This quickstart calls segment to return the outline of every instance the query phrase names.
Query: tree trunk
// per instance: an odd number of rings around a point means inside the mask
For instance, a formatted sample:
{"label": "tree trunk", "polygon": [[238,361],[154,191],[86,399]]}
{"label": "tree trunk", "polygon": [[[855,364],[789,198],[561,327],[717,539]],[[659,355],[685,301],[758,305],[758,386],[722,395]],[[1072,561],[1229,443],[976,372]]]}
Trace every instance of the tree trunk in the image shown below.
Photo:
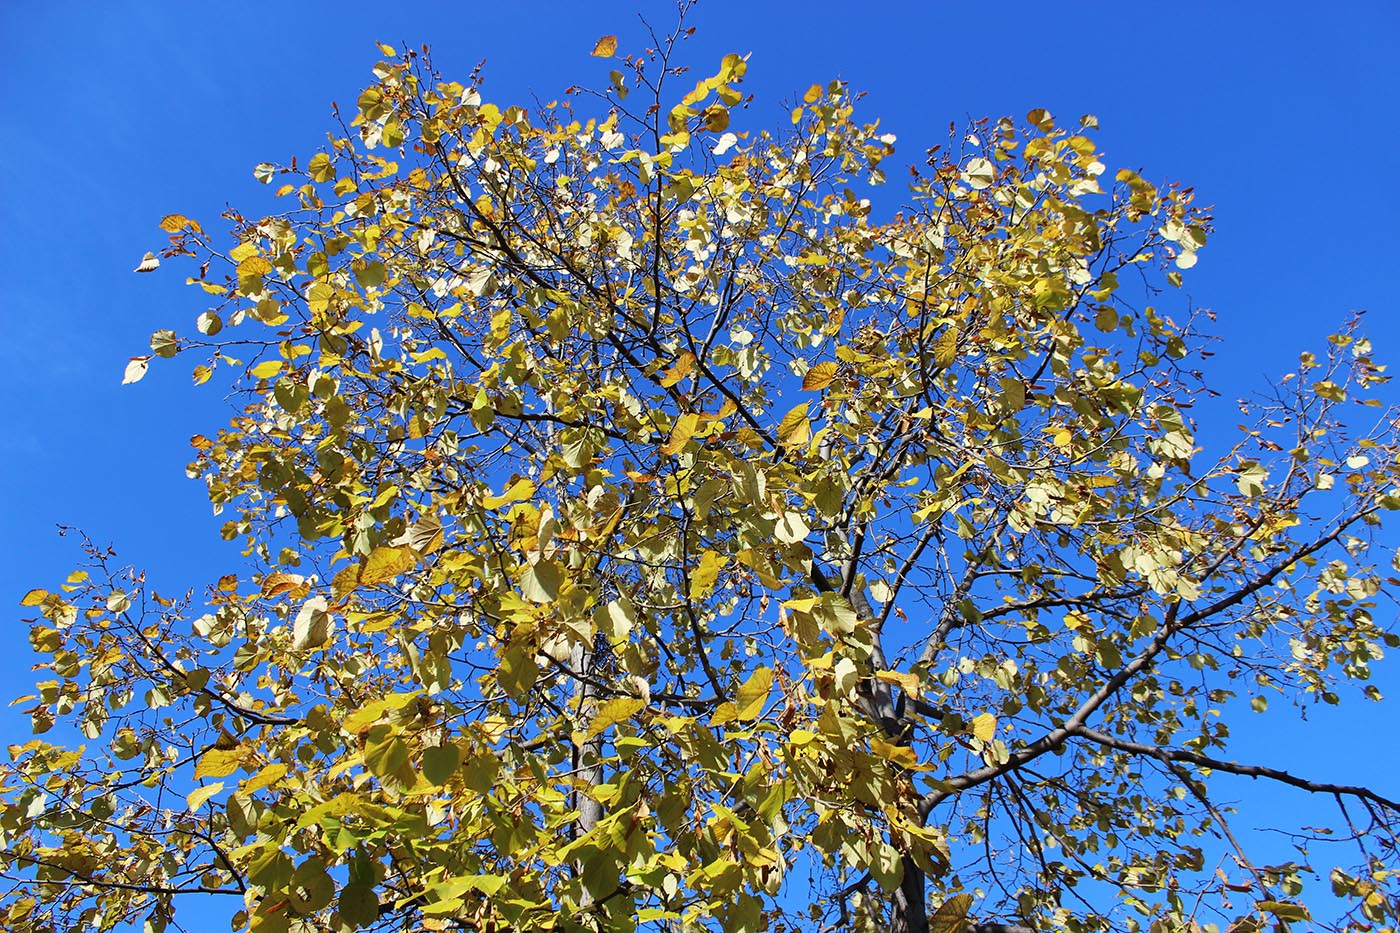
{"label": "tree trunk", "polygon": [[[577,779],[590,788],[600,783],[602,778],[599,756],[602,736],[595,736],[574,748],[572,763]],[[602,805],[591,796],[580,790],[574,790],[574,806],[580,814],[574,828],[576,836],[584,835],[596,827],[603,815]],[[574,697],[577,720],[575,729],[585,733],[594,713],[593,706],[596,691],[582,679],[576,681]],[[585,675],[592,663],[593,652],[583,644],[575,644],[571,652],[570,665],[573,670]],[[587,907],[595,900],[585,885],[580,897],[580,907]],[[575,872],[581,876],[585,868],[581,863],[574,866]]]}
{"label": "tree trunk", "polygon": [[903,868],[903,877],[899,888],[893,895],[889,933],[928,933],[929,921],[926,904],[926,886],[924,873],[910,857],[904,856],[901,861]]}

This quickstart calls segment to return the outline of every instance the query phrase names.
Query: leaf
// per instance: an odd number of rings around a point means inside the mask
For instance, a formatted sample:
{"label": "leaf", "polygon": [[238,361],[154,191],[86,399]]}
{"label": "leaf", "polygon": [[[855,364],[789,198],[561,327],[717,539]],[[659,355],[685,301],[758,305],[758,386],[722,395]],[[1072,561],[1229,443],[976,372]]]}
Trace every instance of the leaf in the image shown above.
{"label": "leaf", "polygon": [[679,355],[671,368],[666,371],[659,383],[663,387],[669,387],[673,386],[695,371],[696,356],[688,352],[684,352]]}
{"label": "leaf", "polygon": [[238,263],[236,271],[239,276],[259,276],[266,275],[272,272],[274,268],[271,262],[263,256],[252,255]]}
{"label": "leaf", "polygon": [[699,416],[694,412],[682,414],[675,422],[668,442],[660,448],[661,453],[669,456],[673,456],[681,452],[692,437],[698,426]]}
{"label": "leaf", "polygon": [[258,379],[269,379],[281,372],[283,368],[283,362],[279,360],[267,360],[251,368],[249,372],[252,377]]}
{"label": "leaf", "polygon": [[770,668],[760,667],[754,671],[738,689],[735,698],[735,717],[741,721],[750,721],[760,716],[770,692],[774,674]]}
{"label": "leaf", "polygon": [[197,811],[214,796],[221,792],[224,788],[223,781],[196,788],[187,795],[187,806],[190,811]]}
{"label": "leaf", "polygon": [[527,568],[520,581],[521,595],[534,603],[547,603],[555,601],[558,597],[564,574],[560,566],[552,560],[542,559]]}
{"label": "leaf", "polygon": [[195,778],[223,777],[231,774],[239,767],[246,752],[245,748],[241,744],[228,748],[210,748],[201,756],[194,773]]}
{"label": "leaf", "polygon": [[283,572],[274,572],[264,576],[261,581],[260,590],[262,597],[271,598],[289,593],[293,593],[306,585],[305,578],[299,575]]}
{"label": "leaf", "polygon": [[961,177],[964,183],[974,190],[982,190],[988,187],[995,181],[995,167],[987,158],[976,157],[969,160],[962,170]]}
{"label": "leaf", "polygon": [[604,702],[598,705],[588,723],[584,738],[591,738],[600,734],[617,723],[626,721],[646,705],[641,699],[628,697],[618,697]]}
{"label": "leaf", "polygon": [[379,918],[379,901],[371,885],[359,883],[351,883],[342,888],[338,899],[337,906],[342,921],[354,928],[368,927]]}
{"label": "leaf", "polygon": [[737,135],[732,132],[725,132],[719,139],[711,151],[713,155],[718,156],[723,155],[729,151],[738,141]]}
{"label": "leaf", "polygon": [[912,770],[919,766],[918,754],[910,747],[902,744],[886,742],[878,736],[872,736],[870,742],[872,751],[884,759],[900,767]]}
{"label": "leaf", "polygon": [[819,391],[825,388],[833,382],[838,372],[839,367],[837,361],[825,360],[817,363],[810,368],[803,378],[802,387],[804,391]]}
{"label": "leaf", "polygon": [[184,229],[190,222],[184,215],[176,213],[164,215],[159,224],[161,230],[172,234],[177,233]]}
{"label": "leaf", "polygon": [[810,422],[807,417],[807,410],[810,404],[804,402],[792,408],[784,417],[778,427],[777,433],[778,441],[782,446],[789,447],[804,445],[811,437]]}
{"label": "leaf", "polygon": [[229,258],[236,264],[257,255],[259,251],[257,246],[254,242],[242,241],[230,251]]}
{"label": "leaf", "polygon": [[615,54],[618,43],[616,35],[606,35],[597,40],[593,49],[590,54],[594,57],[609,58]]}
{"label": "leaf", "polygon": [[284,762],[274,762],[263,767],[257,774],[243,782],[240,789],[243,794],[250,794],[256,791],[273,785],[287,774],[290,769]]}
{"label": "leaf", "polygon": [[968,927],[967,916],[975,900],[974,895],[965,892],[950,897],[943,902],[929,919],[929,933],[965,933]]}
{"label": "leaf", "polygon": [[122,384],[128,384],[140,381],[146,373],[150,356],[131,358],[125,369],[122,381]]}
{"label": "leaf", "polygon": [[422,754],[422,771],[426,779],[435,786],[442,786],[448,783],[460,766],[463,758],[461,749],[454,742],[446,742],[442,745],[425,748]]}
{"label": "leaf", "polygon": [[729,109],[720,104],[714,104],[707,108],[702,114],[705,129],[712,132],[722,132],[728,128],[730,121]]}
{"label": "leaf", "polygon": [[535,493],[535,485],[529,478],[517,478],[498,496],[486,496],[482,502],[483,509],[494,510],[504,505],[528,499]]}
{"label": "leaf", "polygon": [[699,563],[691,574],[689,589],[690,599],[694,601],[703,600],[709,596],[717,580],[720,568],[726,563],[727,559],[713,551],[706,550],[702,555]]}
{"label": "leaf", "polygon": [[336,177],[336,171],[328,154],[323,152],[315,154],[308,163],[308,174],[313,182],[322,183],[333,181]]}
{"label": "leaf", "polygon": [[958,327],[957,323],[951,323],[940,333],[934,345],[934,360],[939,369],[945,369],[956,361],[958,350]]}
{"label": "leaf", "polygon": [[1255,907],[1258,911],[1270,913],[1284,921],[1290,922],[1311,920],[1311,914],[1304,905],[1268,900],[1256,902]]}
{"label": "leaf", "polygon": [[293,650],[304,651],[321,647],[328,641],[331,625],[330,615],[327,610],[327,600],[319,595],[308,600],[303,604],[294,621],[293,630]]}
{"label": "leaf", "polygon": [[970,732],[977,738],[983,741],[991,741],[996,734],[997,720],[992,713],[983,713],[975,716],[970,725]]}
{"label": "leaf", "polygon": [[31,607],[41,605],[48,596],[48,591],[36,588],[28,591],[22,598],[20,606]]}
{"label": "leaf", "polygon": [[381,724],[372,728],[363,752],[365,765],[372,773],[381,777],[396,776],[409,760],[410,749],[395,727],[387,724]]}
{"label": "leaf", "polygon": [[410,548],[385,546],[374,549],[364,562],[360,570],[358,580],[362,586],[373,586],[390,581],[413,566],[415,562],[415,558]]}

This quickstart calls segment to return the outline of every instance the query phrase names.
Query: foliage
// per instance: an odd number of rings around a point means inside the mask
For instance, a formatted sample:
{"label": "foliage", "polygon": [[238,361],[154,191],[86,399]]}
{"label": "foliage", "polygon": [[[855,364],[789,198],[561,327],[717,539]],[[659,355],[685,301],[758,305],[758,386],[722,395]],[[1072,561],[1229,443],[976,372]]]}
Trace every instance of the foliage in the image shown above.
{"label": "foliage", "polygon": [[[1385,378],[1354,326],[1243,410],[1240,441],[1221,456],[1204,457],[1189,412],[1205,392],[1206,314],[1160,311],[1205,243],[1211,220],[1186,190],[1106,168],[1088,117],[1066,128],[1045,112],[976,125],[908,170],[907,207],[885,220],[858,190],[884,182],[895,138],[859,116],[842,82],[811,86],[780,130],[746,128],[745,59],[732,54],[693,87],[673,60],[684,33],[623,58],[608,36],[593,51],[613,64],[609,88],[534,108],[500,107],[434,73],[425,54],[388,49],[350,119],[309,162],[257,167],[288,206],[256,221],[230,211],[232,245],[171,214],[162,274],[184,262],[213,303],[190,334],[156,333],[153,357],[196,357],[195,383],[232,372],[241,408],[217,435],[196,437],[192,466],[253,570],[220,576],[203,599],[165,597],[100,547],[61,588],[27,595],[43,680],[26,703],[38,738],[12,748],[1,791],[6,928],[57,931],[141,921],[163,931],[187,895],[229,896],[237,930],[897,930],[1285,928],[1334,895],[1303,887],[1308,868],[1329,868],[1343,927],[1395,929],[1397,804],[1363,788],[1326,785],[1229,759],[1229,725],[1246,703],[1338,701],[1395,639],[1371,615],[1385,580],[1367,546],[1395,497],[1397,439],[1373,392]],[[1277,866],[1252,863],[1212,795],[1248,774],[1336,798],[1347,845]]]}

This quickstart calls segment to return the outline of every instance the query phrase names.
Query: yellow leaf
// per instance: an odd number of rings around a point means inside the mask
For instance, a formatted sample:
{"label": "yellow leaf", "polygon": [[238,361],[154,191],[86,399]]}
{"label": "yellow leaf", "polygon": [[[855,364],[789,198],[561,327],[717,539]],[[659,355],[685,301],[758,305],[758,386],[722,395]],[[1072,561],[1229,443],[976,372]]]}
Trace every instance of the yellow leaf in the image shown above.
{"label": "yellow leaf", "polygon": [[503,505],[527,499],[535,492],[535,484],[529,478],[521,478],[516,480],[499,496],[486,496],[482,502],[483,508],[490,510],[498,509]]}
{"label": "yellow leaf", "polygon": [[257,255],[258,251],[257,246],[250,242],[242,242],[231,250],[228,257],[235,263],[239,263],[248,258]]}
{"label": "yellow leaf", "polygon": [[248,257],[240,262],[237,267],[237,275],[242,276],[250,276],[265,275],[273,272],[273,266],[267,259],[261,256],[254,255]]}
{"label": "yellow leaf", "polygon": [[974,895],[965,892],[953,896],[944,901],[929,919],[929,933],[962,933],[968,926],[966,919],[968,912],[975,900]]}
{"label": "yellow leaf", "polygon": [[698,567],[692,572],[690,582],[690,599],[695,600],[702,600],[709,595],[717,581],[718,572],[727,560],[713,551],[705,551],[702,556]]}
{"label": "yellow leaf", "polygon": [[911,696],[918,697],[920,690],[920,679],[917,675],[889,670],[875,672],[874,676],[876,680],[898,686]]}
{"label": "yellow leaf", "polygon": [[48,594],[47,590],[39,589],[30,589],[24,596],[21,601],[21,606],[31,607],[41,605]]}
{"label": "yellow leaf", "polygon": [[283,367],[282,361],[276,360],[270,360],[259,364],[251,369],[250,373],[254,378],[263,379],[271,378],[279,373]]}
{"label": "yellow leaf", "polygon": [[661,452],[667,455],[676,455],[682,450],[693,435],[698,425],[699,417],[696,413],[687,413],[680,416],[674,425],[668,442],[661,447]]}
{"label": "yellow leaf", "polygon": [[177,213],[169,214],[162,218],[159,225],[162,230],[169,233],[177,233],[183,229],[189,222],[185,216]]}
{"label": "yellow leaf", "polygon": [[826,360],[813,365],[804,376],[802,385],[803,391],[818,391],[827,387],[835,378],[838,371],[838,364],[834,361]]}
{"label": "yellow leaf", "polygon": [[194,773],[195,778],[222,777],[227,776],[237,769],[245,753],[243,745],[236,745],[231,748],[211,748],[201,757]]}
{"label": "yellow leaf", "polygon": [[197,788],[187,796],[187,804],[191,811],[197,810],[201,807],[211,798],[223,790],[224,785],[221,781],[213,784]]}
{"label": "yellow leaf", "polygon": [[810,423],[806,415],[809,403],[803,403],[796,406],[785,415],[778,427],[778,442],[783,446],[792,447],[804,444],[811,438]]}
{"label": "yellow leaf", "polygon": [[615,54],[618,42],[616,35],[605,35],[598,40],[590,54],[595,57],[610,58]]}
{"label": "yellow leaf", "polygon": [[379,43],[378,47],[381,53],[382,54],[389,58],[397,58],[398,56],[397,50],[393,46],[383,43]]}
{"label": "yellow leaf", "polygon": [[773,670],[766,668],[757,668],[738,689],[735,701],[736,710],[735,717],[742,721],[749,721],[758,718],[761,714],[770,692],[773,679]]}
{"label": "yellow leaf", "polygon": [[1067,447],[1070,443],[1072,439],[1072,432],[1067,428],[1061,428],[1053,435],[1053,442],[1056,447]]}
{"label": "yellow leaf", "polygon": [[597,707],[587,729],[585,737],[592,738],[617,723],[628,720],[632,715],[645,706],[645,702],[638,698],[618,697],[604,702]]}
{"label": "yellow leaf", "polygon": [[358,584],[359,566],[353,564],[341,569],[336,573],[331,582],[332,593],[340,599],[352,592]]}
{"label": "yellow leaf", "polygon": [[938,367],[945,368],[949,366],[956,360],[957,352],[958,328],[956,324],[950,324],[945,328],[936,341],[934,348],[934,360]]}
{"label": "yellow leaf", "polygon": [[661,387],[669,387],[674,385],[694,371],[696,359],[692,353],[684,352],[679,355],[673,366],[666,371],[660,383]]}
{"label": "yellow leaf", "polygon": [[241,789],[244,793],[251,793],[269,786],[275,783],[288,773],[289,768],[285,763],[277,762],[263,767],[259,772],[244,783]]}
{"label": "yellow leaf", "polygon": [[362,566],[359,575],[359,584],[367,586],[378,584],[392,579],[413,566],[414,558],[411,549],[407,547],[381,547],[374,549]]}
{"label": "yellow leaf", "polygon": [[707,108],[703,113],[706,129],[712,132],[721,132],[728,127],[730,120],[729,110],[718,103]]}
{"label": "yellow leaf", "polygon": [[876,736],[872,736],[870,740],[872,751],[880,757],[897,765],[902,768],[911,769],[917,768],[919,764],[918,756],[913,749],[907,746],[886,742]]}
{"label": "yellow leaf", "polygon": [[983,741],[990,741],[996,733],[997,721],[995,716],[989,713],[981,713],[971,721],[971,731],[974,736]]}

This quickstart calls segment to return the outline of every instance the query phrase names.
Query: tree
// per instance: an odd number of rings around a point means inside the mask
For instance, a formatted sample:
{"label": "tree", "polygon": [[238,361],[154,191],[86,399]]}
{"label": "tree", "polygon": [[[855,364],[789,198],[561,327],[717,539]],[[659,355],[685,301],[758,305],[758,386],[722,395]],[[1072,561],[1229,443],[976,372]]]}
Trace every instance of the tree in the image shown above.
{"label": "tree", "polygon": [[[612,69],[609,88],[526,110],[483,102],[478,78],[444,81],[423,54],[387,48],[349,123],[306,163],[256,168],[289,206],[257,221],[230,211],[231,247],[182,215],[165,216],[164,274],[183,261],[212,302],[190,335],[154,334],[154,357],[196,357],[195,383],[231,372],[242,407],[190,464],[252,569],[219,576],[203,597],[168,598],[98,545],[62,587],[26,595],[43,680],[26,700],[36,733],[0,772],[6,928],[48,931],[172,924],[187,896],[230,897],[238,930],[953,930],[1262,929],[1335,912],[1337,928],[1396,928],[1398,803],[1364,787],[1326,784],[1230,758],[1228,725],[1247,704],[1337,702],[1396,639],[1371,614],[1386,579],[1368,550],[1385,511],[1399,507],[1394,417],[1374,396],[1385,378],[1355,322],[1253,402],[1237,444],[1208,459],[1189,416],[1205,392],[1208,313],[1167,311],[1211,226],[1189,190],[1106,169],[1088,116],[1066,129],[1045,112],[974,125],[909,169],[907,207],[884,220],[853,188],[884,182],[895,139],[860,118],[842,82],[811,86],[781,130],[745,129],[744,59],[732,54],[694,86],[675,62],[683,30]],[[1244,775],[1335,801],[1340,848],[1296,827],[1297,860],[1259,865],[1239,843],[1217,798]],[[1307,869],[1331,869],[1319,895]]]}

